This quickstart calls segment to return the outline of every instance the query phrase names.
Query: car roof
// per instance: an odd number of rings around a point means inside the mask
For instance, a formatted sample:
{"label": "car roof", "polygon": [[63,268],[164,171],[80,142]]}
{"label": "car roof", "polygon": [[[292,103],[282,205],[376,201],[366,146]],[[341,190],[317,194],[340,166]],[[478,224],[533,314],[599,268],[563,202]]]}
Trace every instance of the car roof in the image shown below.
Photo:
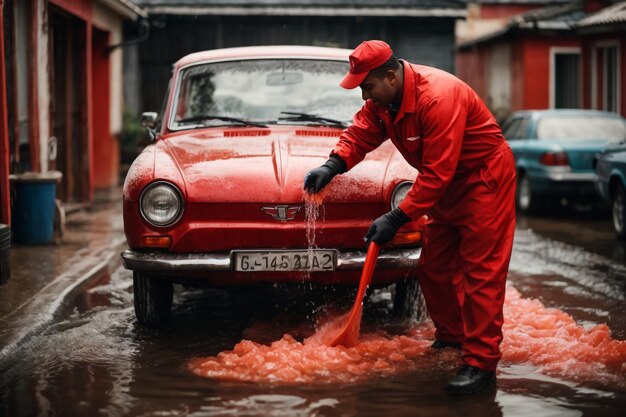
{"label": "car roof", "polygon": [[229,48],[210,50],[193,53],[185,56],[175,63],[176,68],[207,61],[232,60],[241,59],[278,58],[330,59],[347,61],[352,50],[338,48],[307,46],[285,45],[278,46],[260,46]]}

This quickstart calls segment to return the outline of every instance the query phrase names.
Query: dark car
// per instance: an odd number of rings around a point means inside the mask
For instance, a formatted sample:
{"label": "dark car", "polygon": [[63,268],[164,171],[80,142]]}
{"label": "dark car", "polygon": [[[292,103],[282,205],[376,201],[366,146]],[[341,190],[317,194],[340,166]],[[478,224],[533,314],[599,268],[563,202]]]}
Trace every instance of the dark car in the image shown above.
{"label": "dark car", "polygon": [[503,132],[515,155],[518,178],[518,185],[516,197],[518,209],[524,213],[533,212],[540,202],[552,199],[565,199],[569,201],[597,199],[594,184],[596,177],[593,165],[594,156],[609,146],[622,142],[626,137],[626,123],[622,117],[614,113],[589,110],[567,109],[557,110],[533,110],[516,112],[507,119],[503,125]]}
{"label": "dark car", "polygon": [[595,184],[598,193],[604,201],[610,204],[611,208],[613,225],[618,238],[625,240],[626,236],[625,216],[626,210],[626,144],[609,148],[603,152],[597,157],[596,168],[597,179]]}

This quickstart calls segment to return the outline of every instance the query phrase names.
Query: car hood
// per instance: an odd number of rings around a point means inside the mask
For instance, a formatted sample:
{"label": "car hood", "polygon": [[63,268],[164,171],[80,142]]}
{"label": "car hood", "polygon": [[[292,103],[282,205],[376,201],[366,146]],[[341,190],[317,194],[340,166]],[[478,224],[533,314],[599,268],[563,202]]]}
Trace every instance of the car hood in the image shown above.
{"label": "car hood", "polygon": [[[309,170],[323,164],[339,139],[340,131],[336,129],[308,128],[276,131],[272,129],[236,129],[223,131],[212,129],[165,138],[162,143],[177,165],[184,179],[188,203],[228,203],[232,202],[245,203],[294,203],[303,201],[303,178]],[[335,177],[323,192],[325,202],[342,201],[379,202],[383,200],[383,183],[390,159],[396,148],[388,141],[368,156],[348,173]]]}

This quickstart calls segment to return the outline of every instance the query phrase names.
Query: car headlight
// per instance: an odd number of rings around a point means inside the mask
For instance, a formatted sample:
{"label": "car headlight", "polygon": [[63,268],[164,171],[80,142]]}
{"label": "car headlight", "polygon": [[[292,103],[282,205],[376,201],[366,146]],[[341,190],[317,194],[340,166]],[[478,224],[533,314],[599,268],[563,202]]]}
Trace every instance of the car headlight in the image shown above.
{"label": "car headlight", "polygon": [[182,197],[180,191],[172,184],[165,182],[157,182],[148,186],[142,193],[140,199],[140,208],[142,216],[152,225],[160,227],[169,226],[178,220],[182,214],[183,208]]}
{"label": "car headlight", "polygon": [[394,190],[392,194],[391,201],[391,210],[396,209],[404,199],[414,183],[410,181],[406,181],[397,185]]}

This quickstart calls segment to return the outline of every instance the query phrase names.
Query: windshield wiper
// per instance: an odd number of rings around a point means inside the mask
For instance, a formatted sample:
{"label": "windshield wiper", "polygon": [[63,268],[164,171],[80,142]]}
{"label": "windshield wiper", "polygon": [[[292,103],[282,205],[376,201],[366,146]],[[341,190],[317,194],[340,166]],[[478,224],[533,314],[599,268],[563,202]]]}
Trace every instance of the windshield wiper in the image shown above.
{"label": "windshield wiper", "polygon": [[347,127],[345,123],[339,120],[317,116],[312,114],[303,113],[295,112],[290,112],[282,111],[281,114],[290,115],[287,117],[279,117],[278,120],[291,121],[306,121],[317,122],[325,124],[335,125],[343,128]]}
{"label": "windshield wiper", "polygon": [[[218,120],[227,122],[234,123],[244,126],[252,126],[256,127],[267,128],[268,126],[264,124],[245,120],[243,119],[229,117],[216,115],[205,115],[203,116],[196,116],[179,120],[178,119],[177,123],[184,123],[205,122],[212,120]],[[202,124],[206,127],[206,123]]]}

